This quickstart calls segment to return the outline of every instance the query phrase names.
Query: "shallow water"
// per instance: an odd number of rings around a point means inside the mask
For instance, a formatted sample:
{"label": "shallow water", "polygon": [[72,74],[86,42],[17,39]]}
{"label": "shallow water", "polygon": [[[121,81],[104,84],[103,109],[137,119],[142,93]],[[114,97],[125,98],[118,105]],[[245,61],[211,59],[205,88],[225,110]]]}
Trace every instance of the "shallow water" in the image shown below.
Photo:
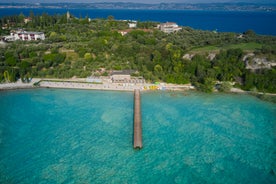
{"label": "shallow water", "polygon": [[6,91],[0,93],[0,183],[276,183],[276,177],[276,157],[275,140],[276,108],[275,104],[267,103],[250,96],[240,95],[207,94],[187,92],[183,93],[159,92],[142,93],[143,150],[133,150],[132,145],[133,117],[133,94],[128,92],[116,92],[50,89],[40,89],[38,90]]}

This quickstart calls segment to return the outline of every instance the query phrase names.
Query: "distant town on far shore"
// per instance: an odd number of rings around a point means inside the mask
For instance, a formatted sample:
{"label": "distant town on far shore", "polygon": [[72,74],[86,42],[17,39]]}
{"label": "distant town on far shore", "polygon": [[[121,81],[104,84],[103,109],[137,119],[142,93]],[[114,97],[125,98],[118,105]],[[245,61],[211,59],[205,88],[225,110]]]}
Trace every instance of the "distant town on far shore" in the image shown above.
{"label": "distant town on far shore", "polygon": [[164,3],[156,4],[134,3],[111,2],[89,3],[34,3],[36,4],[30,3],[16,3],[10,2],[12,3],[0,3],[0,9],[3,8],[48,8],[76,8],[99,9],[137,9],[166,10],[208,10],[231,11],[276,11],[276,4],[269,4],[261,3],[263,4],[255,3],[195,3]]}

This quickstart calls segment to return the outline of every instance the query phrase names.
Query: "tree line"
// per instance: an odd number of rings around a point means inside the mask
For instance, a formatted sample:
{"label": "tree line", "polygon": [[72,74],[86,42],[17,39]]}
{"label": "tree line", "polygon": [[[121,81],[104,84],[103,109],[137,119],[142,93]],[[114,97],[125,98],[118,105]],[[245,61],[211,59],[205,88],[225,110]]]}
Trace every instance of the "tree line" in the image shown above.
{"label": "tree line", "polygon": [[[185,27],[176,33],[168,34],[162,32],[156,28],[157,22],[137,22],[137,28],[129,30],[127,21],[119,21],[110,16],[105,19],[76,18],[72,16],[62,15],[49,15],[45,13],[35,16],[31,11],[28,16],[31,21],[24,23],[26,16],[22,14],[15,16],[1,17],[0,22],[2,28],[6,26],[6,29],[1,29],[1,36],[8,34],[11,29],[21,28],[31,31],[41,31],[45,33],[46,39],[42,41],[17,41],[9,43],[0,48],[0,82],[14,81],[20,78],[25,81],[32,77],[53,77],[58,78],[85,77],[98,74],[97,71],[101,68],[108,70],[114,70],[133,69],[139,71],[139,74],[149,81],[162,81],[170,83],[182,84],[191,83],[201,90],[207,92],[212,91],[215,82],[221,81],[220,89],[225,90],[229,88],[229,82],[234,82],[237,86],[247,90],[257,90],[265,92],[276,92],[276,82],[275,67],[253,71],[247,69],[242,57],[248,52],[246,48],[227,48],[226,45],[236,45],[244,43],[255,43],[261,46],[250,51],[256,55],[275,60],[276,37],[257,35],[251,30],[245,32],[241,39],[237,33],[218,33],[210,31],[195,30],[189,27]],[[192,51],[200,48],[206,48],[214,46],[219,49],[213,50]],[[182,57],[189,52],[194,56],[189,59]],[[210,52],[214,53],[215,57],[211,59],[207,57]],[[127,31],[127,35],[122,35],[120,31]]]}

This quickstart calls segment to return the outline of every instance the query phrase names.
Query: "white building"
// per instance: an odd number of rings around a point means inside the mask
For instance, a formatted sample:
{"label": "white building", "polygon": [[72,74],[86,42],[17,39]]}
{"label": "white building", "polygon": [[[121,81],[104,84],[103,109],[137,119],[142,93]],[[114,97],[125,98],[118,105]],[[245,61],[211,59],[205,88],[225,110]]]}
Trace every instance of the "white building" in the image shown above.
{"label": "white building", "polygon": [[29,40],[27,41],[34,40],[45,40],[45,34],[42,32],[30,32],[22,30],[18,30],[16,31],[11,31],[10,36],[6,36],[5,39],[6,41],[10,41],[23,40],[25,41]]}
{"label": "white building", "polygon": [[32,20],[29,16],[28,18],[24,18],[24,23],[27,24],[27,23],[32,21]]}
{"label": "white building", "polygon": [[128,23],[129,28],[136,28],[137,26],[137,22],[132,22]]}
{"label": "white building", "polygon": [[131,72],[133,71],[126,70],[124,71],[113,71],[111,75],[111,79],[113,83],[127,83],[131,78]]}
{"label": "white building", "polygon": [[172,22],[165,22],[167,23],[163,23],[159,25],[158,24],[158,28],[162,31],[166,33],[169,33],[176,32],[182,29],[182,28],[177,25],[176,23]]}
{"label": "white building", "polygon": [[139,84],[144,83],[145,83],[145,79],[142,77],[132,77],[131,74],[136,72],[132,70],[122,70],[120,71],[113,71],[111,74],[111,81],[114,83],[130,83],[134,84],[141,83]]}

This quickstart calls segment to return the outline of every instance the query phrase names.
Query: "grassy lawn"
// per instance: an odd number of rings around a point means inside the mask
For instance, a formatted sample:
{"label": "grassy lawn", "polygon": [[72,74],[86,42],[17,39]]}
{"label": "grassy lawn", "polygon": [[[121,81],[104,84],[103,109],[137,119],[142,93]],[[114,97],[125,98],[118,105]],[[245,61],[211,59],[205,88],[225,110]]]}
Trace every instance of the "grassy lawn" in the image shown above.
{"label": "grassy lawn", "polygon": [[257,49],[261,49],[263,45],[258,43],[252,42],[248,43],[232,44],[228,45],[220,46],[212,46],[214,45],[201,47],[192,48],[191,51],[192,52],[209,52],[214,51],[212,52],[218,51],[222,49],[242,49],[244,51],[253,51]]}
{"label": "grassy lawn", "polygon": [[66,53],[66,58],[70,60],[75,60],[79,59],[79,57],[78,52],[77,54],[74,50],[60,49],[61,54],[62,53]]}
{"label": "grassy lawn", "polygon": [[202,47],[197,47],[192,49],[191,51],[194,52],[205,52],[214,51],[218,51],[220,48],[216,46],[206,46]]}
{"label": "grassy lawn", "polygon": [[253,42],[249,42],[251,43],[245,43],[235,44],[227,45],[221,48],[226,49],[239,49],[237,48],[244,50],[244,51],[247,50],[253,50],[260,49],[262,48],[262,44],[257,43]]}

